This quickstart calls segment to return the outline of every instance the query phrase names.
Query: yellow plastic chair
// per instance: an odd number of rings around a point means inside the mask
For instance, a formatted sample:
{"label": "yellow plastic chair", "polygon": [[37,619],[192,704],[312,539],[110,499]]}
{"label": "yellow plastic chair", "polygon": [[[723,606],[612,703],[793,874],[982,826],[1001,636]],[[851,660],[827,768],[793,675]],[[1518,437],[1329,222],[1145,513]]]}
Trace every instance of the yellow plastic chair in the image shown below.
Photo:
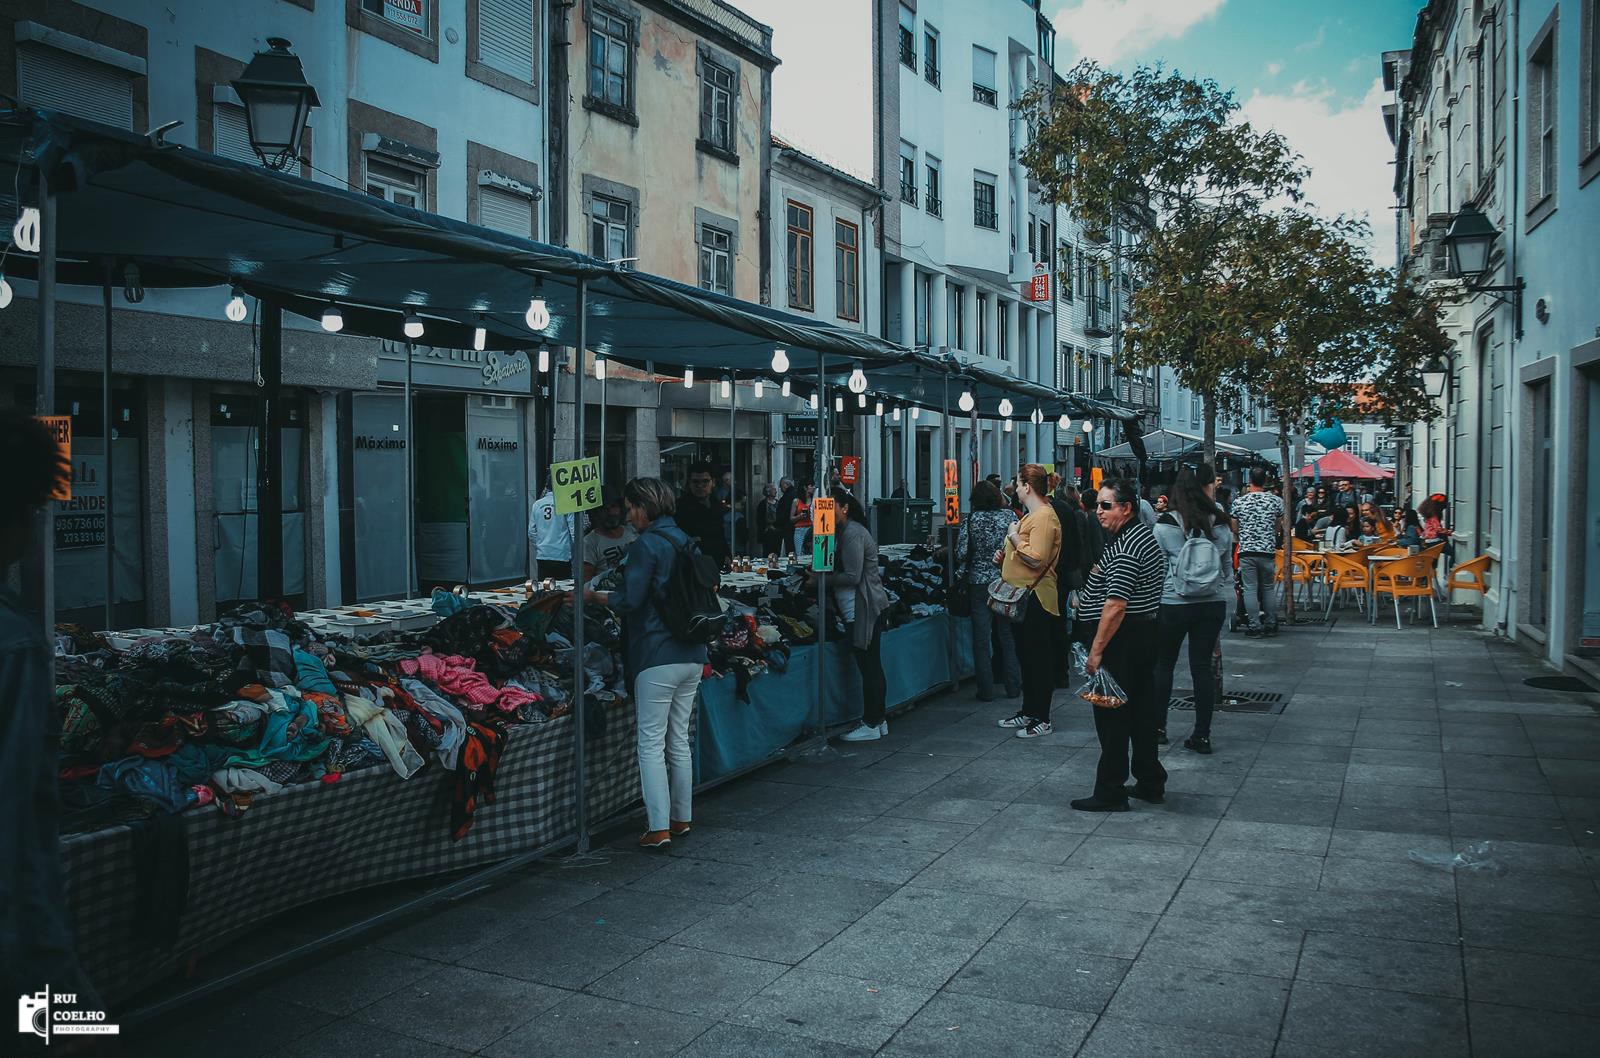
{"label": "yellow plastic chair", "polygon": [[1368,571],[1365,559],[1361,554],[1328,554],[1325,558],[1322,580],[1327,596],[1325,615],[1330,614],[1338,593],[1352,590],[1357,592],[1358,606],[1364,613],[1368,575]]}
{"label": "yellow plastic chair", "polygon": [[1291,566],[1286,573],[1284,550],[1279,549],[1276,553],[1277,574],[1279,583],[1287,583],[1292,591],[1294,586],[1305,585],[1309,596],[1314,577],[1307,549],[1302,547],[1294,550],[1289,560]]}
{"label": "yellow plastic chair", "polygon": [[1434,628],[1438,627],[1433,580],[1433,557],[1424,552],[1407,558],[1381,564],[1374,571],[1373,592],[1374,606],[1379,595],[1388,594],[1393,598],[1397,630],[1402,627],[1399,603],[1400,598],[1428,598]]}
{"label": "yellow plastic chair", "polygon": [[1486,594],[1488,585],[1487,578],[1493,561],[1490,555],[1482,555],[1456,565],[1445,578],[1441,586],[1442,593],[1446,602],[1448,620],[1453,604],[1453,594],[1457,591],[1476,592],[1481,598]]}

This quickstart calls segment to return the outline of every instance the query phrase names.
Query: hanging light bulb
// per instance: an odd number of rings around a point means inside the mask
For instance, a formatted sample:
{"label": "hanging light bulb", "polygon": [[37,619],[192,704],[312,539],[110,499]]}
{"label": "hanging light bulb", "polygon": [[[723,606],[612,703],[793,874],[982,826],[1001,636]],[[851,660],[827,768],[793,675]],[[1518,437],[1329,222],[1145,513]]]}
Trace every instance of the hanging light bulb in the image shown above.
{"label": "hanging light bulb", "polygon": [[1083,425],[1083,429],[1086,434],[1092,433],[1095,428],[1095,424],[1091,421],[1086,420]]}
{"label": "hanging light bulb", "polygon": [[22,210],[13,228],[13,240],[20,251],[37,254],[40,250],[40,214],[37,208],[27,207]]}
{"label": "hanging light bulb", "polygon": [[764,390],[764,380],[758,377],[753,381],[753,391],[755,399],[762,399]]}
{"label": "hanging light bulb", "polygon": [[594,362],[594,372],[596,380],[605,380],[606,376],[606,359],[602,356],[596,355]]}
{"label": "hanging light bulb", "polygon": [[958,405],[961,411],[970,413],[975,408],[975,401],[972,394],[969,390],[963,390],[958,400]]}
{"label": "hanging light bulb", "polygon": [[771,362],[771,367],[774,372],[778,374],[783,374],[789,370],[790,364],[785,348],[777,347],[774,350]]}
{"label": "hanging light bulb", "polygon": [[548,373],[551,367],[549,346],[545,343],[541,342],[538,351],[538,371],[541,373]]}
{"label": "hanging light bulb", "polygon": [[842,414],[843,410],[843,399],[842,395],[836,395],[834,405],[835,414]]}
{"label": "hanging light bulb", "polygon": [[233,286],[230,299],[226,305],[225,312],[227,319],[233,322],[241,322],[246,319],[248,312],[245,300],[239,287]]}
{"label": "hanging light bulb", "polygon": [[1013,413],[1013,406],[1009,398],[1002,398],[998,406],[998,411],[1001,416],[1009,418]]}
{"label": "hanging light bulb", "polygon": [[725,376],[721,379],[720,386],[720,395],[722,399],[731,399],[732,385],[730,378]]}
{"label": "hanging light bulb", "polygon": [[336,305],[330,303],[324,310],[321,317],[321,325],[326,332],[337,333],[343,329],[344,323],[342,312]]}
{"label": "hanging light bulb", "polygon": [[914,422],[920,418],[920,407],[914,405],[911,409],[911,417]]}
{"label": "hanging light bulb", "polygon": [[863,393],[857,395],[858,403],[858,408],[865,409],[867,405],[867,400],[866,395]]}
{"label": "hanging light bulb", "polygon": [[412,339],[422,338],[424,331],[424,325],[422,320],[416,313],[407,313],[404,318],[403,325],[403,331],[407,338]]}
{"label": "hanging light bulb", "polygon": [[884,402],[880,399],[875,402],[875,408],[874,412],[875,416],[880,417],[884,415]]}
{"label": "hanging light bulb", "polygon": [[1008,418],[1003,420],[1003,428],[1004,432],[1009,433],[1013,431],[1013,423],[1011,419]]}
{"label": "hanging light bulb", "polygon": [[692,389],[694,381],[694,368],[691,366],[686,368],[683,378],[683,385],[685,389]]}
{"label": "hanging light bulb", "polygon": [[1071,431],[1072,427],[1071,417],[1064,412],[1060,417],[1057,423],[1057,427],[1062,431]]}
{"label": "hanging light bulb", "polygon": [[782,383],[780,388],[781,396],[787,398],[792,397],[792,389],[790,380],[786,378]]}
{"label": "hanging light bulb", "polygon": [[865,375],[860,366],[855,366],[847,380],[847,385],[850,391],[859,394],[864,393],[867,388],[867,380]]}
{"label": "hanging light bulb", "polygon": [[812,411],[817,411],[819,406],[818,396],[814,391],[809,398],[809,406]]}
{"label": "hanging light bulb", "polygon": [[901,421],[901,409],[897,404],[892,411],[891,418],[893,422],[898,423]]}
{"label": "hanging light bulb", "polygon": [[1044,421],[1044,414],[1037,404],[1031,415],[1031,422],[1035,425],[1041,425]]}
{"label": "hanging light bulb", "polygon": [[486,348],[487,338],[487,334],[486,329],[483,325],[483,316],[479,313],[478,322],[474,329],[473,336],[473,347],[475,351],[482,351]]}
{"label": "hanging light bulb", "polygon": [[548,328],[551,322],[551,316],[542,293],[542,279],[535,280],[535,289],[528,308],[525,314],[525,321],[528,327],[537,332],[541,332]]}
{"label": "hanging light bulb", "polygon": [[10,305],[13,298],[13,291],[9,283],[2,274],[0,277],[0,310]]}

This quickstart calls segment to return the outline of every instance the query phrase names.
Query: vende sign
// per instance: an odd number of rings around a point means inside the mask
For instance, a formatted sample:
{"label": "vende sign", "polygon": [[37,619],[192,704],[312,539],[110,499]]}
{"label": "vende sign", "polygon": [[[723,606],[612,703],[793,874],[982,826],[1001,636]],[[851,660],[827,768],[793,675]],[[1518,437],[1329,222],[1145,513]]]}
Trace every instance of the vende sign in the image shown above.
{"label": "vende sign", "polygon": [[1023,299],[1032,302],[1047,302],[1051,300],[1051,290],[1050,273],[1044,264],[1037,264],[1035,268],[1035,274],[1030,281],[1023,289]]}

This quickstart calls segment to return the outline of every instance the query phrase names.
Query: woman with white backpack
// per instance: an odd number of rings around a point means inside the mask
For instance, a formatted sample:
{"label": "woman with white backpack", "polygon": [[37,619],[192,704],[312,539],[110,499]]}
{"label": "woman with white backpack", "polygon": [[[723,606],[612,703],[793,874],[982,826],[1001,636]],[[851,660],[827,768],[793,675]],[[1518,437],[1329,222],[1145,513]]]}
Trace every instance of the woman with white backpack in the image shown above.
{"label": "woman with white backpack", "polygon": [[1157,741],[1167,743],[1165,717],[1171,694],[1175,668],[1184,639],[1188,639],[1189,666],[1194,686],[1194,730],[1183,746],[1197,753],[1211,754],[1211,724],[1215,701],[1213,656],[1227,612],[1227,601],[1232,592],[1232,566],[1233,534],[1228,516],[1214,499],[1216,477],[1210,465],[1181,468],[1171,494],[1171,509],[1159,516],[1153,531],[1168,560],[1158,620],[1158,655],[1154,680],[1155,701],[1160,703],[1162,722]]}

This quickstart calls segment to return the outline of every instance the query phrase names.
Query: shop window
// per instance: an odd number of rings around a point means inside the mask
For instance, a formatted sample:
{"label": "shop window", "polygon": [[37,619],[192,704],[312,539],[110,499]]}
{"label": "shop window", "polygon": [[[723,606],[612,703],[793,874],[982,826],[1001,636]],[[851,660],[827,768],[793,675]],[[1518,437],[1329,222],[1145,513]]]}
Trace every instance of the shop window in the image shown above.
{"label": "shop window", "polygon": [[732,279],[733,261],[732,238],[729,232],[708,224],[701,224],[699,232],[699,284],[702,289],[724,294],[732,294]]}
{"label": "shop window", "polygon": [[129,55],[127,64],[139,67],[138,73],[122,66],[94,60],[62,49],[29,41],[19,41],[15,50],[18,94],[23,103],[43,109],[59,111],[128,130],[134,129],[134,78],[143,72],[143,61]]}
{"label": "shop window", "polygon": [[843,220],[835,220],[836,313],[838,318],[849,321],[860,321],[859,265],[860,240],[858,227],[854,224]]}
{"label": "shop window", "polygon": [[813,268],[814,259],[813,234],[813,213],[810,208],[791,199],[786,206],[789,307],[810,311],[814,309]]}
{"label": "shop window", "polygon": [[[211,399],[210,427],[212,458],[212,543],[215,605],[218,613],[259,596],[257,583],[258,525],[256,448],[259,425],[259,401],[254,394],[217,393]],[[297,604],[303,602],[306,589],[306,518],[303,505],[303,452],[305,443],[306,411],[302,400],[286,396],[283,410],[281,487],[284,594]]]}
{"label": "shop window", "polygon": [[585,106],[637,124],[634,112],[634,44],[637,38],[635,21],[596,4],[589,8],[588,94],[585,99]]}
{"label": "shop window", "polygon": [[1008,302],[1002,300],[997,303],[996,322],[996,330],[999,359],[1009,362],[1010,358],[1009,338],[1008,329],[1010,317],[1010,306]]}
{"label": "shop window", "polygon": [[989,318],[989,295],[980,291],[976,296],[976,351],[979,356],[987,356],[989,352],[988,330],[986,325]]}

